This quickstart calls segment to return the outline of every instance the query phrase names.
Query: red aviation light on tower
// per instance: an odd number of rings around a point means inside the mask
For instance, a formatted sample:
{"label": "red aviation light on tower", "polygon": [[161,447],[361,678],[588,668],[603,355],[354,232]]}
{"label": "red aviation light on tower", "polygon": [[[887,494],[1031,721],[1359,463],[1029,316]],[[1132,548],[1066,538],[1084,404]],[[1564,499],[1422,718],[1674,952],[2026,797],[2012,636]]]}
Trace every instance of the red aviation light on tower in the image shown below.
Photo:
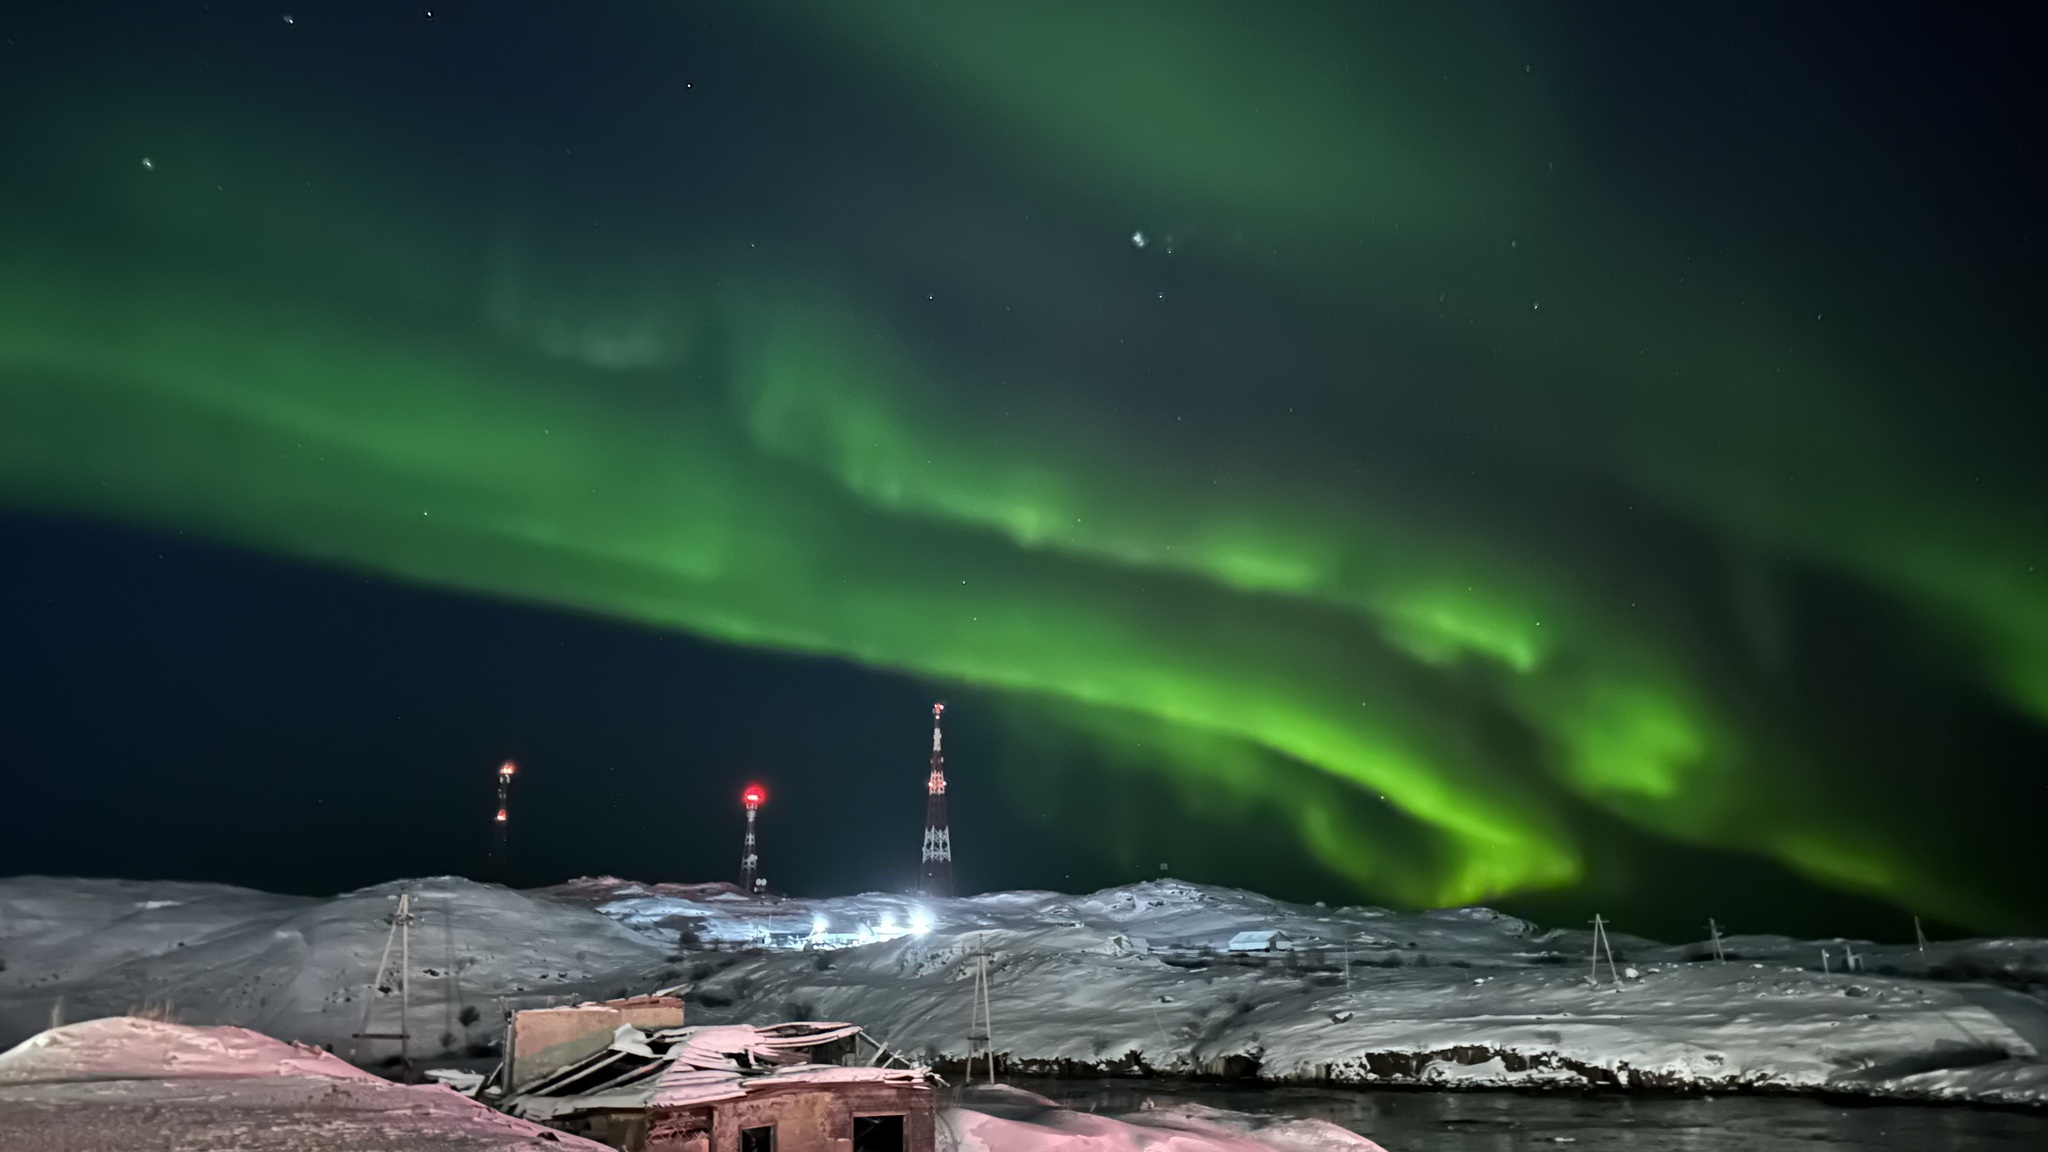
{"label": "red aviation light on tower", "polygon": [[518,768],[511,759],[503,760],[495,774],[497,807],[493,821],[495,846],[492,855],[494,867],[501,879],[509,879],[509,799],[510,787]]}
{"label": "red aviation light on tower", "polygon": [[502,763],[496,774],[497,794],[499,805],[494,822],[500,826],[501,832],[508,821],[509,787],[516,771],[516,766],[513,761],[507,760]]}
{"label": "red aviation light on tower", "polygon": [[765,894],[766,882],[759,874],[759,859],[757,851],[756,826],[758,811],[767,798],[766,788],[758,783],[749,783],[742,791],[741,798],[745,813],[745,831],[741,869],[741,887],[744,894],[750,897],[759,897]]}

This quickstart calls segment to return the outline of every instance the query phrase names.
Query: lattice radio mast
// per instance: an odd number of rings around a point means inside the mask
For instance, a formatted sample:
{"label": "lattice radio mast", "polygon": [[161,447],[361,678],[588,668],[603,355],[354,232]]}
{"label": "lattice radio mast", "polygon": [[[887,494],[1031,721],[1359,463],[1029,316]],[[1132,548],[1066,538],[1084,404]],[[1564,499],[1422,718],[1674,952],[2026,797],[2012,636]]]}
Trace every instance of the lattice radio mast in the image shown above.
{"label": "lattice radio mast", "polygon": [[921,851],[919,893],[933,896],[950,896],[953,892],[952,856],[949,823],[945,797],[946,789],[941,725],[945,704],[936,702],[933,706],[933,735],[928,782],[927,810]]}
{"label": "lattice radio mast", "polygon": [[756,830],[757,812],[766,799],[765,788],[758,784],[749,784],[743,791],[741,799],[745,810],[745,829],[741,867],[741,887],[748,896],[760,896],[765,890],[767,881],[759,875],[759,860],[757,850]]}
{"label": "lattice radio mast", "polygon": [[495,862],[502,879],[509,879],[509,787],[516,772],[516,764],[508,759],[497,769],[497,809],[494,822],[495,835],[494,848]]}

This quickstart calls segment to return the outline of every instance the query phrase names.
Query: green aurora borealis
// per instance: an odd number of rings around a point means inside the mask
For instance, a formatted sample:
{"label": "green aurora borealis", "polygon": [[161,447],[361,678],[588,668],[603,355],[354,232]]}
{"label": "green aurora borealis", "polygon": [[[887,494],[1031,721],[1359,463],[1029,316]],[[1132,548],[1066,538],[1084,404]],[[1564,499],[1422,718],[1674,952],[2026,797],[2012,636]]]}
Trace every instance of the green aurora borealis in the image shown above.
{"label": "green aurora borealis", "polygon": [[[302,8],[293,23],[232,3],[212,24],[145,16],[112,47],[60,18],[15,31],[0,129],[0,502],[21,509],[115,519],[408,581],[565,608],[978,689],[1195,794],[1228,795],[1283,812],[1313,856],[1378,898],[1438,906],[1570,888],[1588,881],[1594,829],[1617,820],[1660,840],[1763,856],[1808,879],[1974,927],[2042,927],[2041,897],[1973,844],[1972,806],[2008,787],[2037,809],[2042,780],[1944,747],[1926,684],[2030,734],[2048,722],[2048,598],[2039,410],[2039,338],[2026,329],[2038,248],[1984,254],[2002,208],[1922,138],[1902,173],[1874,95],[1870,124],[1809,138],[1800,120],[1728,112],[1727,140],[1680,142],[1627,123],[1625,96],[1597,87],[1598,32],[1514,6],[1399,15],[1359,5],[1184,3],[926,5],[785,0],[719,14],[646,0],[545,17],[540,6]],[[1810,616],[1889,672],[1867,696],[1832,694],[1846,670]],[[1770,174],[1812,150],[1799,182]]]}

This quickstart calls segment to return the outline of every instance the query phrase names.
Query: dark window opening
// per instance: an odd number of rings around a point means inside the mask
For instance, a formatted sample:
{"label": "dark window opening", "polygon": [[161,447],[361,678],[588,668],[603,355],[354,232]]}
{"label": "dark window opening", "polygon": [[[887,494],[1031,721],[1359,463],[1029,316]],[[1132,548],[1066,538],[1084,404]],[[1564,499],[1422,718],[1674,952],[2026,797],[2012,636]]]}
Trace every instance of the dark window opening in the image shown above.
{"label": "dark window opening", "polygon": [[739,1152],[775,1152],[776,1143],[774,1126],[771,1125],[741,1129],[740,1133]]}
{"label": "dark window opening", "polygon": [[906,1152],[905,1137],[905,1117],[901,1115],[879,1115],[875,1116],[855,1116],[853,1123],[853,1152]]}

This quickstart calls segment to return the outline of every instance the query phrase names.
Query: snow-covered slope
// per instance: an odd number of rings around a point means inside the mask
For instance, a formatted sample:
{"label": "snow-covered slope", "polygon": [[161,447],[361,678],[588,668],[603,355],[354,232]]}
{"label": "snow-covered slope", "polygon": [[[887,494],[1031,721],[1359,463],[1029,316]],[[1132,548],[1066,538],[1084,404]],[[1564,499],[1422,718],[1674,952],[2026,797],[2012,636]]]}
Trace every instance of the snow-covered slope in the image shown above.
{"label": "snow-covered slope", "polygon": [[[1157,881],[1080,896],[1016,891],[940,901],[877,893],[825,900],[750,901],[726,885],[648,885],[598,878],[525,894],[443,877],[312,901],[202,886],[21,878],[0,883],[0,1042],[44,1027],[55,1005],[72,1019],[164,1003],[184,1021],[236,1023],[345,1052],[370,997],[373,1032],[396,1026],[397,993],[368,991],[398,889],[412,890],[421,917],[412,935],[413,1051],[432,1060],[482,1050],[497,1037],[505,1008],[689,982],[692,1022],[850,1019],[898,1049],[945,1063],[965,1056],[972,971],[982,953],[991,961],[995,1046],[1014,1069],[1225,1074],[1280,1079],[1457,1085],[1649,1085],[1842,1091],[1906,1097],[2048,1103],[2048,1003],[2041,995],[2048,941],[1972,941],[1906,948],[1747,936],[1727,940],[1728,962],[1713,962],[1705,945],[1668,946],[1616,933],[1620,976],[1589,980],[1590,933],[1547,929],[1479,908],[1414,914],[1291,905],[1242,891]],[[1294,950],[1264,957],[1222,951],[1238,932],[1278,930]],[[360,1055],[371,1066],[394,1051],[386,1041]],[[1863,970],[1841,971],[1850,950]]]}
{"label": "snow-covered slope", "polygon": [[[883,895],[755,905],[718,886],[664,887],[586,879],[547,894],[587,905],[654,939],[751,940],[768,946],[694,964],[693,1010],[705,1021],[781,1015],[856,1020],[887,1043],[944,1063],[965,1056],[974,957],[987,955],[993,983],[995,1048],[1021,1070],[1256,1075],[1266,1079],[1485,1086],[1591,1085],[1828,1090],[1909,1097],[2048,1103],[2048,1002],[2038,995],[2048,941],[1974,941],[1909,948],[1747,936],[1724,942],[1725,963],[1703,945],[1667,946],[1617,933],[1612,942],[1622,973],[1590,979],[1591,932],[1546,929],[1481,908],[1398,915],[1381,909],[1300,907],[1246,892],[1158,881],[1081,896],[1021,891],[942,901]],[[1221,951],[1239,931],[1279,930],[1294,948],[1279,956],[1234,956]],[[1925,976],[2000,976],[2037,994]],[[874,944],[825,951],[848,934]],[[801,953],[806,927],[823,926]],[[1851,950],[1860,968],[1842,971]]]}

